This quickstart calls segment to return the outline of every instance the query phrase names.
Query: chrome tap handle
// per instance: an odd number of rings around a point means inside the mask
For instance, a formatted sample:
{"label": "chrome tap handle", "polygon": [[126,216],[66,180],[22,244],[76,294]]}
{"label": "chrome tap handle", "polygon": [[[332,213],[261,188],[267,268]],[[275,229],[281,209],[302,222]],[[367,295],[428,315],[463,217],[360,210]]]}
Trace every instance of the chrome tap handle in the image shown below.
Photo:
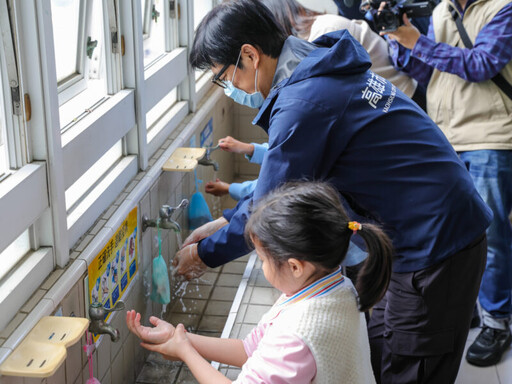
{"label": "chrome tap handle", "polygon": [[187,207],[189,203],[188,199],[183,199],[180,203],[175,209],[173,213],[171,215],[171,219],[172,219],[174,215],[180,212],[185,208]]}
{"label": "chrome tap handle", "polygon": [[214,151],[220,148],[220,144],[218,144],[215,146],[203,147],[206,148],[208,154],[209,154]]}
{"label": "chrome tap handle", "polygon": [[111,312],[122,310],[126,307],[123,301],[118,301],[114,307],[112,308],[106,308],[99,303],[97,302],[92,303],[89,308],[89,316],[91,320],[103,320],[106,314],[110,313]]}
{"label": "chrome tap handle", "polygon": [[163,219],[168,219],[172,220],[176,214],[178,214],[183,209],[187,207],[189,203],[188,199],[183,199],[177,207],[172,207],[168,205],[163,205],[160,210],[160,217]]}
{"label": "chrome tap handle", "polygon": [[125,309],[125,305],[123,301],[121,301],[121,300],[117,302],[113,308],[105,308],[108,313],[116,311],[124,310]]}

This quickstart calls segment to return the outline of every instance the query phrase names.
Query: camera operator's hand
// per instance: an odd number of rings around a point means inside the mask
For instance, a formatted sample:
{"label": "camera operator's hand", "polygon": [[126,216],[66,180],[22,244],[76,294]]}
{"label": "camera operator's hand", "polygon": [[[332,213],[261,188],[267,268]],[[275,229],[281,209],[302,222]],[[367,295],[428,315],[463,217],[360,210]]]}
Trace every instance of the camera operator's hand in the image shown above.
{"label": "camera operator's hand", "polygon": [[389,38],[395,40],[404,47],[412,50],[421,35],[419,31],[416,27],[412,25],[406,14],[404,14],[403,17],[404,25],[400,26],[396,31],[385,33],[387,32],[382,32],[379,34],[383,35],[388,34]]}

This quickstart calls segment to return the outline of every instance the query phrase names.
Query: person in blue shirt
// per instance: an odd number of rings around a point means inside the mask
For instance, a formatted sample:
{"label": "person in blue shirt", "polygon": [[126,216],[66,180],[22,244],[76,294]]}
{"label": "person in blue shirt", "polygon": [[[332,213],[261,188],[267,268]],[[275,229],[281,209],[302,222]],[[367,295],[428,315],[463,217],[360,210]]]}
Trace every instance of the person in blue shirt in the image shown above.
{"label": "person in blue shirt", "polygon": [[[249,162],[261,165],[264,156],[268,148],[268,143],[259,144],[257,143],[246,143],[235,139],[230,136],[228,136],[219,140],[218,144],[221,149],[227,152],[231,152],[244,155]],[[207,182],[205,186],[205,192],[217,196],[222,196],[228,194],[235,200],[238,201],[247,195],[252,193],[256,187],[257,179],[247,181],[240,183],[227,183],[219,180]]]}
{"label": "person in blue shirt", "polygon": [[371,63],[365,49],[346,31],[331,32],[310,43],[285,34],[266,7],[257,0],[240,0],[220,4],[206,15],[197,29],[189,60],[192,68],[211,69],[214,75],[212,81],[236,102],[260,110],[253,122],[269,134],[269,149],[263,161],[256,189],[233,209],[224,211],[223,217],[194,230],[173,260],[177,273],[189,279],[201,275],[208,266],[216,267],[246,254],[250,249],[244,238],[245,223],[250,215],[252,204],[283,183],[294,180],[326,181],[335,187],[351,216],[380,224],[393,243],[394,254],[392,278],[385,296],[374,309],[369,325],[374,369],[377,380],[390,383],[430,381],[435,382],[453,382],[457,375],[482,274],[485,266],[486,248],[485,231],[492,219],[492,213],[479,195],[467,170],[441,131],[415,103],[389,82],[369,70]]}
{"label": "person in blue shirt", "polygon": [[[487,231],[488,246],[487,263],[479,294],[479,300],[483,313],[482,330],[468,350],[466,358],[469,363],[479,366],[489,366],[497,363],[512,342],[510,323],[512,311],[512,228],[509,218],[512,206],[512,2],[480,0],[444,0],[434,11],[430,25],[428,36],[422,36],[404,17],[405,25],[388,35],[392,40],[393,56],[396,67],[405,71],[427,87],[427,111],[443,131],[466,165],[479,192],[494,213],[494,219]],[[499,72],[511,90],[508,95],[492,81]],[[454,18],[461,20],[470,40],[469,44],[464,43]]]}

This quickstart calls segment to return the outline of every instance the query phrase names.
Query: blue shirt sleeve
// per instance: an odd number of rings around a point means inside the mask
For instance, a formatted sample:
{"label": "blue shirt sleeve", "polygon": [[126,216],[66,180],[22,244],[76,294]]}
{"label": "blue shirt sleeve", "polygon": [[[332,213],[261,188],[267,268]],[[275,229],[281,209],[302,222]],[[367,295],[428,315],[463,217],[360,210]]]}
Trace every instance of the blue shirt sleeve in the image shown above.
{"label": "blue shirt sleeve", "polygon": [[257,179],[250,181],[246,181],[242,183],[231,183],[229,187],[229,193],[232,198],[238,201],[239,200],[243,197],[253,192],[256,187],[257,181]]}
{"label": "blue shirt sleeve", "polygon": [[246,159],[250,161],[252,163],[258,164],[262,164],[264,156],[267,151],[269,146],[268,143],[259,144],[255,143],[251,143],[254,147],[254,151],[252,156],[245,155]]}
{"label": "blue shirt sleeve", "polygon": [[456,75],[469,82],[481,82],[492,78],[512,60],[512,3],[509,3],[500,10],[490,22],[483,27],[475,39],[473,49],[454,47],[444,43],[436,43],[434,38],[421,36],[412,51],[412,56],[433,68]]}
{"label": "blue shirt sleeve", "polygon": [[[252,204],[284,182],[294,180],[314,180],[318,169],[332,169],[333,165],[337,158],[335,154],[326,155],[324,150],[329,136],[327,132],[334,124],[329,113],[322,113],[317,105],[313,105],[307,101],[298,99],[287,99],[274,106],[269,131],[269,149],[263,161],[258,181],[252,197],[243,198],[233,210],[224,212],[224,217],[230,222],[214,234],[202,240],[198,246],[198,253],[203,262],[210,267],[215,267],[247,254],[249,250],[244,237],[245,225],[249,217]],[[324,135],[319,135],[317,130],[311,129],[311,126],[321,125],[327,128]],[[309,148],[306,156],[304,152],[305,147]]]}

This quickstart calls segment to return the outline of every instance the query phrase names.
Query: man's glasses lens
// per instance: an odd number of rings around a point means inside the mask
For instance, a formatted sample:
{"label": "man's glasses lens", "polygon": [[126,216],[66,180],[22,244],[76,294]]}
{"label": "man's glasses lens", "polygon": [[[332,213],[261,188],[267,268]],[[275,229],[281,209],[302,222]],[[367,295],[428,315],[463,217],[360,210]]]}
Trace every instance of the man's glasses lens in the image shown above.
{"label": "man's glasses lens", "polygon": [[221,87],[222,88],[226,88],[227,86],[226,82],[220,79],[229,66],[229,64],[227,64],[219,71],[220,72],[211,79],[212,83],[213,83]]}
{"label": "man's glasses lens", "polygon": [[224,81],[213,78],[212,81],[213,83],[222,88],[227,88],[227,86]]}

